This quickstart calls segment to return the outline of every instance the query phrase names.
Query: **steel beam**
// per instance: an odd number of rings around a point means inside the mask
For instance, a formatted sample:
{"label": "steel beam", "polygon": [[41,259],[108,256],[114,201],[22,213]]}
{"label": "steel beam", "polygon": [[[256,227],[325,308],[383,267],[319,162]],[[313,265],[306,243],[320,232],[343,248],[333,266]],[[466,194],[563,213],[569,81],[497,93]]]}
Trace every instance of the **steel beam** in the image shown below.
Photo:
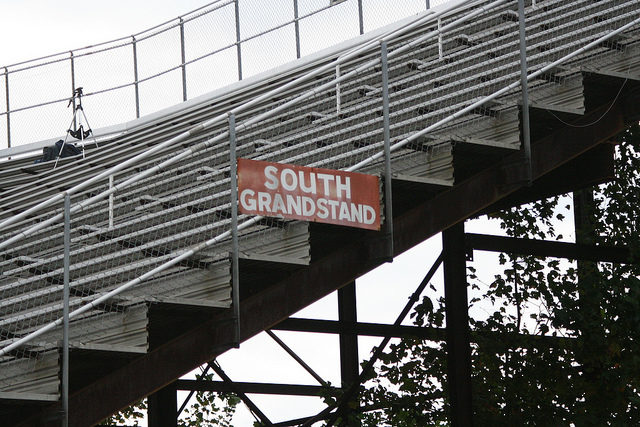
{"label": "steel beam", "polygon": [[[118,409],[138,400],[170,383],[185,373],[207,362],[231,347],[234,331],[225,320],[226,313],[210,319],[121,368],[70,395],[70,426],[84,426],[94,424]],[[287,278],[263,291],[244,300],[241,309],[241,333],[244,340],[282,321],[292,314],[378,266],[386,247],[384,239],[358,239],[335,247],[325,255],[316,259],[309,267],[293,273]],[[511,156],[394,218],[394,254],[398,255],[435,234],[466,218],[470,217],[520,189],[527,172],[519,152]],[[577,120],[576,125],[593,123],[590,127],[562,129],[532,145],[532,168],[534,180],[558,168],[620,132],[627,124],[640,117],[640,93],[632,91],[622,95],[612,104],[607,104]]]}
{"label": "steel beam", "polygon": [[443,249],[444,283],[446,327],[447,361],[447,377],[449,393],[449,418],[453,427],[465,427],[473,425],[472,395],[471,386],[471,359],[466,270],[466,250],[464,240],[464,223],[459,223],[447,229],[442,232]]}
{"label": "steel beam", "polygon": [[271,328],[277,330],[308,332],[344,334],[354,334],[362,336],[387,337],[399,338],[406,337],[411,337],[435,340],[444,340],[444,329],[401,325],[397,325],[366,323],[360,323],[346,324],[337,321],[295,318],[290,318]]}
{"label": "steel beam", "polygon": [[[339,334],[344,331],[354,333],[360,336],[388,337],[393,338],[404,338],[408,337],[434,341],[445,341],[446,328],[423,327],[403,325],[376,324],[372,323],[357,323],[352,326],[344,325],[337,321],[295,318],[290,318],[271,328],[275,330]],[[471,331],[471,342],[476,342],[477,337],[492,336],[494,340],[501,340],[506,347],[529,346],[540,346],[547,347],[551,346],[570,347],[575,342],[574,338],[511,333],[500,333],[492,331]]]}
{"label": "steel beam", "polygon": [[623,263],[633,262],[629,248],[625,247],[601,246],[586,244],[550,241],[467,233],[465,237],[468,249],[498,252],[507,252],[522,255],[531,255],[543,257],[551,257],[604,262]]}
{"label": "steel beam", "polygon": [[328,387],[317,385],[282,384],[266,383],[242,382],[209,381],[198,380],[176,380],[177,390],[192,391],[219,392],[239,392],[247,394],[261,394],[284,395],[309,396],[319,396],[328,390],[332,389],[337,391],[336,387]]}
{"label": "steel beam", "polygon": [[315,379],[323,386],[328,386],[328,383],[319,375],[300,357],[276,335],[270,330],[267,330],[266,333],[279,345],[301,366]]}

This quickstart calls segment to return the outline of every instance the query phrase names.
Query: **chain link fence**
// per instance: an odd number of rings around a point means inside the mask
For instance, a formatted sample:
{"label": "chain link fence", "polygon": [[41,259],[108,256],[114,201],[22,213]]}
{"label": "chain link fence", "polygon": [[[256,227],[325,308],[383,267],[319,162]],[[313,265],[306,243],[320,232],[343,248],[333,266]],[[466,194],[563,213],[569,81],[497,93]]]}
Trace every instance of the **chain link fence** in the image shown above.
{"label": "chain link fence", "polygon": [[268,4],[255,0],[218,0],[173,20],[137,34],[87,48],[82,48],[20,63],[0,67],[0,95],[3,99],[0,111],[0,148],[14,147],[64,134],[73,111],[66,107],[70,97],[76,87],[84,87],[87,116],[93,129],[125,122],[211,91],[351,38],[419,12],[445,1],[404,0],[400,3],[377,0],[279,0]]}

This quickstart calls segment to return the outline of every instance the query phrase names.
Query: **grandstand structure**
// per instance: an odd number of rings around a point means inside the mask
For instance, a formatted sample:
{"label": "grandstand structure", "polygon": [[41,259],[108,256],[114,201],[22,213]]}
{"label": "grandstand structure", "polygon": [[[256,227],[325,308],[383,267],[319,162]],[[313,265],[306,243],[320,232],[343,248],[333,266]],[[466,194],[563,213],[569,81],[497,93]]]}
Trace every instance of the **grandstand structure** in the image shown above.
{"label": "grandstand structure", "polygon": [[[4,425],[59,425],[65,352],[68,348],[68,414],[70,426],[92,425],[120,409],[153,393],[150,425],[163,425],[176,411],[176,379],[262,331],[276,329],[342,332],[344,388],[359,382],[353,337],[367,328],[355,321],[353,280],[434,235],[443,232],[443,253],[447,298],[447,340],[456,377],[451,398],[455,422],[466,425],[470,418],[469,341],[465,279],[465,219],[608,180],[612,176],[613,136],[640,119],[640,0],[528,0],[521,12],[515,0],[472,0],[447,3],[287,64],[100,133],[99,141],[88,139],[81,156],[34,164],[40,153],[27,153],[0,163],[0,416]],[[384,219],[380,232],[283,219],[236,214],[235,157],[380,175]],[[288,316],[340,288],[341,324],[298,322]],[[368,333],[390,337],[408,332],[397,326],[369,325]],[[66,294],[69,302],[68,342],[63,342]],[[308,424],[332,413],[328,410],[323,416],[280,425]],[[318,389],[289,389],[293,393],[318,393]],[[426,338],[428,331],[410,331]]]}

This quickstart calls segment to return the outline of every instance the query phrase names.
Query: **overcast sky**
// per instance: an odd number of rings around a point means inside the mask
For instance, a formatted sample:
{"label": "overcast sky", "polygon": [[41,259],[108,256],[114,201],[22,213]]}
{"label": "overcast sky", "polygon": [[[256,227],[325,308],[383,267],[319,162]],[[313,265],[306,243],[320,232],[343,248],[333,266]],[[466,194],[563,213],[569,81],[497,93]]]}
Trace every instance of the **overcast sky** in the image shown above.
{"label": "overcast sky", "polygon": [[0,28],[0,65],[6,65],[46,55],[70,50],[130,35],[169,20],[208,3],[201,0],[183,0],[179,1],[161,0],[113,0],[107,1],[85,0],[65,0],[61,1],[41,0],[0,0],[0,11],[2,15],[2,24]]}

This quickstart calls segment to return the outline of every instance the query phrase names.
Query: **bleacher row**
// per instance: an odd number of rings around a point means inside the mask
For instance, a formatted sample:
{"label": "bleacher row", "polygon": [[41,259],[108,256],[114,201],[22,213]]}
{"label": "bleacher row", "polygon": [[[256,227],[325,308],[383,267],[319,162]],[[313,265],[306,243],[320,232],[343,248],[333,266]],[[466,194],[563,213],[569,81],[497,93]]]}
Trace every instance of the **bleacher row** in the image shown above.
{"label": "bleacher row", "polygon": [[[208,145],[182,160],[76,213],[71,220],[71,311],[171,259],[183,251],[230,228],[229,138],[207,143],[228,130],[226,121],[214,127],[158,152],[102,182],[72,197],[72,205],[95,195],[200,143]],[[517,3],[510,0],[447,33],[389,59],[390,126],[392,143],[403,139],[520,78]],[[300,103],[254,125],[238,128],[238,157],[339,169],[346,168],[383,149],[382,96],[380,66],[369,67],[328,90],[318,91]],[[333,60],[329,57],[282,75],[265,76],[252,84],[168,113],[97,146],[87,146],[86,158],[62,158],[54,171],[52,162],[33,164],[34,156],[0,164],[0,221],[5,220],[99,173],[275,87]],[[148,350],[154,304],[223,311],[231,305],[230,241],[226,240],[167,270],[71,321],[71,347],[85,350],[139,354]],[[395,151],[392,158],[393,179],[442,188],[450,187],[490,162],[520,149],[520,93],[517,89]],[[0,349],[62,315],[63,229],[61,222],[23,238],[0,252]],[[528,68],[532,72],[639,17],[640,1],[540,0],[527,4]],[[529,83],[531,106],[565,117],[579,116],[590,110],[585,88],[592,75],[607,75],[622,85],[626,79],[640,80],[640,27],[636,26],[608,43],[587,51]],[[59,328],[0,358],[0,399],[56,400],[59,394]],[[267,219],[240,233],[241,258],[302,267],[312,262],[313,240],[307,223]],[[238,115],[237,123],[275,108],[335,78],[334,70],[305,82]],[[54,205],[0,230],[0,242],[62,211],[62,204]],[[390,44],[390,52],[439,27],[435,18]],[[445,25],[489,2],[468,2],[442,18],[440,25]],[[377,48],[340,67],[343,75],[380,56]],[[375,161],[362,171],[380,175],[384,164]],[[534,135],[543,136],[535,123]],[[333,59],[343,53],[336,49]]]}

